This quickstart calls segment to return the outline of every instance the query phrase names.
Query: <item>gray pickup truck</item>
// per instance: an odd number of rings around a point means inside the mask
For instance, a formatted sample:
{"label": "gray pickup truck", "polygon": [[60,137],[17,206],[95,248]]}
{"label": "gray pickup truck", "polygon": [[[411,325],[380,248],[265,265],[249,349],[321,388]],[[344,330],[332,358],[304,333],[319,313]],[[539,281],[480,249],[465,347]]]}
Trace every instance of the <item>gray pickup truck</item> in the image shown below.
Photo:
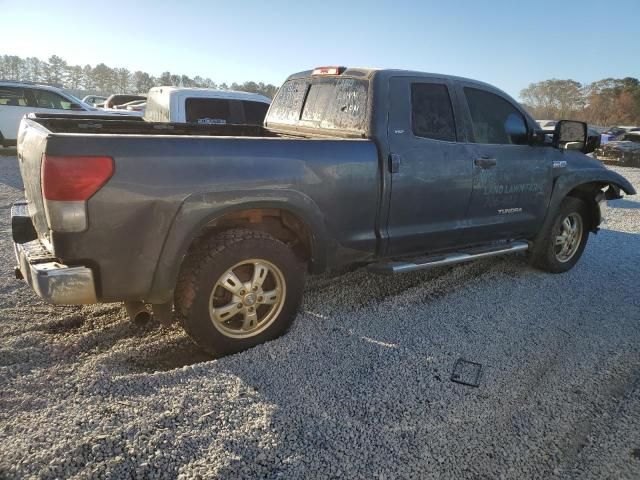
{"label": "gray pickup truck", "polygon": [[17,276],[25,279],[45,300],[59,305],[123,301],[132,319],[148,316],[147,304],[163,324],[177,319],[196,342],[214,355],[232,354],[283,334],[293,321],[302,295],[305,275],[353,263],[366,264],[373,273],[394,274],[490,256],[525,251],[534,266],[553,273],[569,270],[583,253],[589,232],[597,232],[601,219],[600,202],[636,192],[627,180],[587,156],[586,125],[579,122],[559,121],[551,145],[526,111],[504,92],[484,83],[462,78],[409,71],[324,67],[291,75],[276,94],[263,126],[158,124],[123,119],[32,115],[21,123],[17,151],[27,199],[12,207],[12,229],[18,263]]}

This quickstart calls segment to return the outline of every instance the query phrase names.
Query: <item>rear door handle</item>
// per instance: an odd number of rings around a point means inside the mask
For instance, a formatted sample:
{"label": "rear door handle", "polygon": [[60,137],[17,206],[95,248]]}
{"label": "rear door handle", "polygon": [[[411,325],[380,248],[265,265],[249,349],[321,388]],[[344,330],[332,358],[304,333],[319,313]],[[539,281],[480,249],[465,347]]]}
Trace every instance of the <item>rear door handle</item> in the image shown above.
{"label": "rear door handle", "polygon": [[497,163],[496,159],[491,157],[486,156],[482,156],[482,157],[477,158],[473,161],[475,165],[485,169],[488,168],[494,167]]}

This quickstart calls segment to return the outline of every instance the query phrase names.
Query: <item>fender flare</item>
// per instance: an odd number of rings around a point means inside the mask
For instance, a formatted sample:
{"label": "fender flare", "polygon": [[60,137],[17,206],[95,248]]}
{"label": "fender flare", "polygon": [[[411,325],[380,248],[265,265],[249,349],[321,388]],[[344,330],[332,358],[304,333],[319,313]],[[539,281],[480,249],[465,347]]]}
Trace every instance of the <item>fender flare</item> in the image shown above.
{"label": "fender flare", "polygon": [[164,303],[173,300],[173,293],[183,260],[193,242],[208,224],[231,213],[257,208],[272,208],[287,211],[302,221],[310,234],[311,250],[310,268],[314,272],[322,272],[327,266],[327,234],[323,216],[318,206],[307,196],[299,192],[291,190],[264,191],[259,192],[228,191],[201,193],[191,195],[185,199],[176,214],[166,237],[157,263],[149,293],[145,300],[150,303]]}
{"label": "fender flare", "polygon": [[572,191],[582,185],[593,184],[600,184],[599,190],[608,187],[604,194],[606,199],[610,200],[622,198],[620,191],[628,195],[635,195],[636,191],[631,183],[621,175],[611,170],[603,168],[591,168],[569,172],[560,176],[555,180],[545,219],[540,232],[546,231],[554,216],[557,209],[564,198]]}

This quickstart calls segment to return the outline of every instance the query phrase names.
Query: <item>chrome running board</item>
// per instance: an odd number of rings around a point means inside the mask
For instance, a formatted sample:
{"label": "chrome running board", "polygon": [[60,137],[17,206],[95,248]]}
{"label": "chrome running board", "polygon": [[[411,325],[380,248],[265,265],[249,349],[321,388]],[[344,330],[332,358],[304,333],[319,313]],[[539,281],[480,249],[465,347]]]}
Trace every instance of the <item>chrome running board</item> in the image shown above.
{"label": "chrome running board", "polygon": [[516,241],[511,243],[501,245],[497,247],[482,247],[444,254],[415,258],[410,261],[393,261],[371,264],[367,267],[371,272],[388,275],[426,269],[441,266],[455,264],[482,258],[519,252],[527,250],[529,246],[527,242],[521,241]]}

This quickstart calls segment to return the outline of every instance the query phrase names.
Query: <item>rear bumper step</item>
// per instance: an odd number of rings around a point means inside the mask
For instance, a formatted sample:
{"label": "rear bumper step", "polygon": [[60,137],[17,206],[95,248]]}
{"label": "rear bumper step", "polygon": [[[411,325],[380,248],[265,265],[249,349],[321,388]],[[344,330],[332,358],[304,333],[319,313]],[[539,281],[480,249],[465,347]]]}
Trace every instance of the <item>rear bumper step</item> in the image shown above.
{"label": "rear bumper step", "polygon": [[460,263],[482,258],[519,252],[527,250],[529,246],[527,242],[521,241],[518,241],[496,247],[485,247],[472,249],[440,255],[416,258],[409,261],[400,261],[376,263],[368,266],[369,271],[376,273],[389,275],[408,272],[442,266]]}
{"label": "rear bumper step", "polygon": [[15,273],[17,278],[22,278],[32,287],[39,296],[50,303],[66,305],[77,304],[91,304],[97,302],[93,272],[90,268],[83,266],[67,266],[58,261],[39,239],[28,241],[32,236],[29,230],[28,214],[25,203],[18,203],[11,210],[12,217],[13,237],[19,241],[14,241],[14,248],[18,266]]}

